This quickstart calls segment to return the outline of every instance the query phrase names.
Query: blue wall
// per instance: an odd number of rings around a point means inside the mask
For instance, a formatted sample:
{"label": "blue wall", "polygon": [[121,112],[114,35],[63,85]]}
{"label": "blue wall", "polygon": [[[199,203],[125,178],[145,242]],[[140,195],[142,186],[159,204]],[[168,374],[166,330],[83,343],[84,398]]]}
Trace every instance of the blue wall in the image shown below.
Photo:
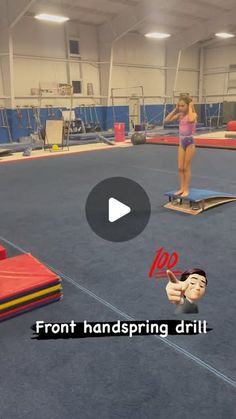
{"label": "blue wall", "polygon": [[[23,117],[22,122],[23,128],[20,128],[16,110],[12,110],[8,109],[7,112],[9,123],[13,139],[13,141],[17,141],[20,137],[24,137],[28,136],[35,131],[35,120],[33,116],[33,111],[30,107],[29,112],[32,129],[27,128],[28,124],[27,110],[25,109],[21,110]],[[144,111],[144,107],[141,107],[141,117],[143,123],[147,119],[150,124],[162,126],[163,121],[164,105],[146,105]],[[111,107],[102,106],[100,107],[96,107],[97,115],[103,131],[106,131],[113,128],[114,121],[113,108]],[[114,109],[116,122],[124,122],[126,131],[129,130],[129,106],[115,106]],[[207,109],[208,116],[217,116],[218,113],[219,103],[206,106],[202,104],[199,117],[199,122],[205,125],[205,114]],[[87,122],[91,122],[96,120],[94,109],[94,107],[86,107],[85,109],[78,106],[75,110],[76,115],[84,120],[86,115]],[[40,116],[42,126],[45,126],[46,119],[61,119],[61,111],[57,108],[53,108],[55,116],[48,117],[48,109],[41,109]],[[5,143],[10,142],[6,128],[2,128],[2,115],[0,112],[0,143]],[[166,110],[166,115],[173,109],[173,105],[167,105]],[[222,104],[221,106],[221,115],[222,113]]]}

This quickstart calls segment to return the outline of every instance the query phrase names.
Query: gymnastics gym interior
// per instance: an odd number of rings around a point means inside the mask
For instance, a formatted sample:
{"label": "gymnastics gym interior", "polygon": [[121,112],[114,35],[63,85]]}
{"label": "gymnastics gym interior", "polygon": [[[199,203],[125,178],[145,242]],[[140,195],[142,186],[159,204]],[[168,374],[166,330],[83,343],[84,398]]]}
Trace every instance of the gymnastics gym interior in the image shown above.
{"label": "gymnastics gym interior", "polygon": [[[232,419],[236,417],[236,334],[235,330],[236,300],[235,274],[236,220],[236,0],[1,0],[0,33],[0,286],[1,373],[0,418],[5,419],[145,419]],[[191,144],[184,151],[184,170],[178,162],[178,154],[182,152],[181,127],[186,116],[187,126],[191,128]],[[187,183],[186,166],[192,174],[189,190],[179,193],[179,177]],[[197,304],[189,297],[191,289],[195,292]],[[170,288],[175,290],[175,300],[168,293]],[[185,111],[172,118],[182,107]]]}

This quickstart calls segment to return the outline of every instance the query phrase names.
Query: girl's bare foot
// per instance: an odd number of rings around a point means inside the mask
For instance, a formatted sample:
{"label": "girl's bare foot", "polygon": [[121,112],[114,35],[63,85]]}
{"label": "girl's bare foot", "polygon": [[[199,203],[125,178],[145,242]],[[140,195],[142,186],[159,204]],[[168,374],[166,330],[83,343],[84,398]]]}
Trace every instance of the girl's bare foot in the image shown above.
{"label": "girl's bare foot", "polygon": [[187,190],[183,191],[183,192],[181,196],[183,197],[187,197],[189,195],[189,191]]}
{"label": "girl's bare foot", "polygon": [[185,190],[181,189],[177,191],[177,193],[176,191],[174,195],[178,195],[179,196],[183,194],[184,191]]}

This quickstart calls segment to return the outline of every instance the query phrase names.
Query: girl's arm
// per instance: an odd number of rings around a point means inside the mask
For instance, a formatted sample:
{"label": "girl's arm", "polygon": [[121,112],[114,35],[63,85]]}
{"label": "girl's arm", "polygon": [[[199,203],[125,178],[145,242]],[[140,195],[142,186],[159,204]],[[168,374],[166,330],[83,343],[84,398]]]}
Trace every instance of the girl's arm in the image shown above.
{"label": "girl's arm", "polygon": [[179,113],[175,113],[178,111],[178,107],[176,106],[174,110],[168,115],[167,116],[165,119],[165,121],[166,123],[171,122],[175,120],[178,120],[180,115]]}
{"label": "girl's arm", "polygon": [[193,102],[191,102],[189,106],[189,111],[188,118],[190,123],[195,123],[197,120],[197,114],[195,110]]}

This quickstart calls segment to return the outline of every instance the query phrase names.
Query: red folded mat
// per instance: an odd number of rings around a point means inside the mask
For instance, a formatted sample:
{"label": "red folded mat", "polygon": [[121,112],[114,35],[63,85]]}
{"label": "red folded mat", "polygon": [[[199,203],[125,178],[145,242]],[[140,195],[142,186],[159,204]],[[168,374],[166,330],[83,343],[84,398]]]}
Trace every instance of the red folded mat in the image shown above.
{"label": "red folded mat", "polygon": [[0,303],[6,302],[19,297],[48,287],[60,282],[60,277],[51,271],[30,254],[25,254],[0,261]]}
{"label": "red folded mat", "polygon": [[32,293],[27,295],[26,296],[11,300],[6,303],[2,304],[0,304],[0,314],[6,313],[6,312],[33,302],[39,301],[43,299],[44,298],[55,295],[55,294],[62,293],[62,288],[61,284],[55,285],[57,286],[46,288],[39,292]]}
{"label": "red folded mat", "polygon": [[37,308],[42,307],[54,302],[59,301],[62,297],[62,293],[60,292],[56,294],[55,295],[43,298],[41,300],[34,302],[29,303],[17,308],[11,310],[6,312],[7,313],[0,314],[0,322],[7,319],[11,318],[23,313],[33,310]]}

